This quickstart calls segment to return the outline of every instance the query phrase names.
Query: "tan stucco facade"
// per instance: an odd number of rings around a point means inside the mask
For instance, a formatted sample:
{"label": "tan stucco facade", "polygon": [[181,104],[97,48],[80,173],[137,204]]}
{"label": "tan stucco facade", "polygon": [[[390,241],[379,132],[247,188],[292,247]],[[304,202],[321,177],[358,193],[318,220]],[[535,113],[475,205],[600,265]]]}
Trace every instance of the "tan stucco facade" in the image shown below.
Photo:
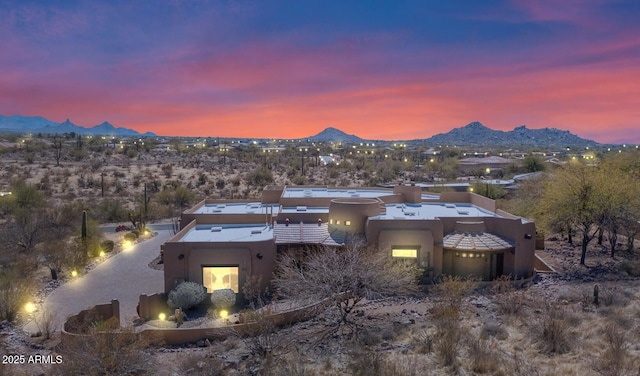
{"label": "tan stucco facade", "polygon": [[[169,291],[182,280],[203,283],[202,267],[233,266],[238,268],[240,286],[251,276],[261,277],[263,286],[267,286],[274,272],[277,250],[284,240],[268,233],[275,225],[286,224],[285,231],[302,231],[302,224],[318,223],[313,230],[328,237],[338,234],[362,235],[368,244],[389,250],[390,255],[414,259],[418,265],[433,276],[448,274],[465,276],[472,275],[488,281],[504,273],[518,279],[532,276],[535,261],[536,233],[535,224],[504,212],[496,211],[494,201],[472,193],[449,192],[438,195],[423,195],[419,187],[402,185],[391,189],[363,188],[361,194],[352,192],[351,197],[344,197],[344,189],[332,196],[332,187],[295,187],[295,195],[285,187],[265,187],[261,204],[269,207],[260,214],[236,212],[202,213],[201,206],[206,205],[243,203],[239,201],[225,201],[205,200],[184,213],[181,219],[182,231],[162,246],[165,269],[165,292]],[[221,234],[227,231],[224,226],[246,226],[250,224],[261,224],[268,229],[256,239],[248,235],[240,239],[218,236],[213,228],[207,238],[191,241],[189,235],[197,230],[206,235],[210,226],[222,226]],[[471,237],[484,236],[499,240],[499,246],[465,248],[459,245],[445,247],[444,238],[456,233]],[[387,210],[404,211],[423,210],[418,216],[395,216]],[[461,208],[474,210],[474,218],[467,218]],[[318,197],[299,197],[312,195],[311,190],[319,191]],[[436,215],[428,214],[432,204]],[[302,195],[299,190],[308,190]]]}

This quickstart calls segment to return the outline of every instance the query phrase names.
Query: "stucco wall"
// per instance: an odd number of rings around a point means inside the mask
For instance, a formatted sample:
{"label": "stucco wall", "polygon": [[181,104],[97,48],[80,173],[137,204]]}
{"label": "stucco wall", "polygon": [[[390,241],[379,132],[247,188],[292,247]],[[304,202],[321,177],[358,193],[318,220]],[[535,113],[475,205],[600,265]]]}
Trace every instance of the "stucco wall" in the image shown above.
{"label": "stucco wall", "polygon": [[271,278],[275,265],[276,247],[274,238],[267,240],[256,242],[192,242],[188,243],[178,242],[169,242],[164,244],[163,248],[165,287],[165,292],[169,292],[179,281],[190,281],[202,284],[202,266],[239,266],[239,294],[242,299],[241,287],[249,276],[262,276],[263,289]]}
{"label": "stucco wall", "polygon": [[367,243],[368,242],[382,248],[390,248],[394,246],[405,246],[416,245],[420,247],[418,265],[433,268],[433,273],[438,274],[442,273],[442,265],[443,261],[442,256],[442,224],[437,220],[382,220],[378,219],[374,220],[370,219],[367,223],[366,232]]}
{"label": "stucco wall", "polygon": [[[329,209],[329,229],[336,229],[350,233],[364,233],[366,221],[369,217],[379,215],[381,211],[380,203],[377,199],[363,198],[339,198],[332,200]],[[348,220],[351,225],[346,225]]]}

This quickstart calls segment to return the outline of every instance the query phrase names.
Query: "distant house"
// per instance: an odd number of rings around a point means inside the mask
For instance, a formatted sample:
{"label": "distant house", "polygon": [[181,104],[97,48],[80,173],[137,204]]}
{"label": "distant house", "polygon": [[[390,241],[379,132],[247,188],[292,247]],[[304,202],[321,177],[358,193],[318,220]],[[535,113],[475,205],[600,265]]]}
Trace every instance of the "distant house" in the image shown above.
{"label": "distant house", "polygon": [[515,278],[531,277],[534,269],[536,228],[534,223],[496,209],[494,201],[472,193],[465,192],[423,193],[419,187],[399,185],[390,189],[380,188],[333,188],[321,186],[266,187],[259,203],[228,200],[205,200],[181,214],[181,231],[162,245],[164,268],[165,292],[170,290],[181,281],[191,281],[204,284],[209,292],[223,288],[230,288],[241,295],[243,285],[250,277],[261,278],[263,285],[267,285],[274,271],[278,251],[319,245],[341,246],[356,239],[387,250],[392,258],[415,261],[417,265],[433,276],[442,274],[478,277],[483,280],[491,280],[502,275],[510,275]]}

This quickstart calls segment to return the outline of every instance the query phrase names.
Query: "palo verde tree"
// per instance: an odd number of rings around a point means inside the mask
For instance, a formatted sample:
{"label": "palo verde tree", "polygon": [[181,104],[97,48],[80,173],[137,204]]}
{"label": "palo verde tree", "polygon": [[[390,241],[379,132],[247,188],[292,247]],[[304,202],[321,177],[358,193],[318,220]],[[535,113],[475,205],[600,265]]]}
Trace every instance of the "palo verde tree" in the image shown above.
{"label": "palo verde tree", "polygon": [[602,228],[607,232],[611,251],[611,257],[615,256],[618,235],[622,234],[627,237],[627,249],[632,250],[634,238],[640,229],[638,221],[640,220],[640,197],[638,189],[640,182],[640,165],[638,153],[627,153],[625,154],[617,154],[602,161],[599,171],[599,179],[602,195],[600,204],[602,208],[601,219]]}
{"label": "palo verde tree", "polygon": [[571,232],[575,231],[580,234],[582,239],[580,264],[584,266],[588,244],[598,233],[602,216],[602,194],[597,175],[597,167],[585,165],[579,162],[573,161],[554,172],[546,182],[541,202],[541,221],[546,228],[551,231],[564,230]]}
{"label": "palo verde tree", "polygon": [[284,254],[279,258],[273,283],[280,296],[303,302],[310,300],[316,302],[332,298],[338,313],[336,330],[343,328],[350,329],[351,334],[357,334],[360,326],[352,317],[356,307],[365,299],[376,299],[410,292],[415,289],[417,282],[417,269],[414,263],[408,263],[392,259],[390,252],[372,247],[367,247],[361,244],[351,244],[341,247],[320,247],[299,258],[290,253]]}

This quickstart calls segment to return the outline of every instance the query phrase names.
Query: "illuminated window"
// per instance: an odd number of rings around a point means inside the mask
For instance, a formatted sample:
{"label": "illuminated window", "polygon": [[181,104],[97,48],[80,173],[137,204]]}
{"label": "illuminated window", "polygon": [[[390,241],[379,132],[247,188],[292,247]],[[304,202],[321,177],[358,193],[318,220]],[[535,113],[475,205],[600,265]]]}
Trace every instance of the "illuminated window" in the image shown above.
{"label": "illuminated window", "polygon": [[345,225],[348,226],[352,225],[351,224],[351,221],[347,220],[346,222],[345,220]]}
{"label": "illuminated window", "polygon": [[329,222],[329,224],[333,224],[333,219],[330,219]]}
{"label": "illuminated window", "polygon": [[414,249],[404,248],[395,248],[397,249],[392,249],[392,257],[397,258],[417,258],[417,249],[413,248]]}
{"label": "illuminated window", "polygon": [[336,225],[340,225],[341,223],[341,221],[340,220],[336,220]]}
{"label": "illuminated window", "polygon": [[216,290],[225,289],[232,289],[235,293],[239,293],[238,270],[238,266],[220,266],[216,267],[202,267],[203,279],[203,285],[207,288],[207,292],[210,293]]}

